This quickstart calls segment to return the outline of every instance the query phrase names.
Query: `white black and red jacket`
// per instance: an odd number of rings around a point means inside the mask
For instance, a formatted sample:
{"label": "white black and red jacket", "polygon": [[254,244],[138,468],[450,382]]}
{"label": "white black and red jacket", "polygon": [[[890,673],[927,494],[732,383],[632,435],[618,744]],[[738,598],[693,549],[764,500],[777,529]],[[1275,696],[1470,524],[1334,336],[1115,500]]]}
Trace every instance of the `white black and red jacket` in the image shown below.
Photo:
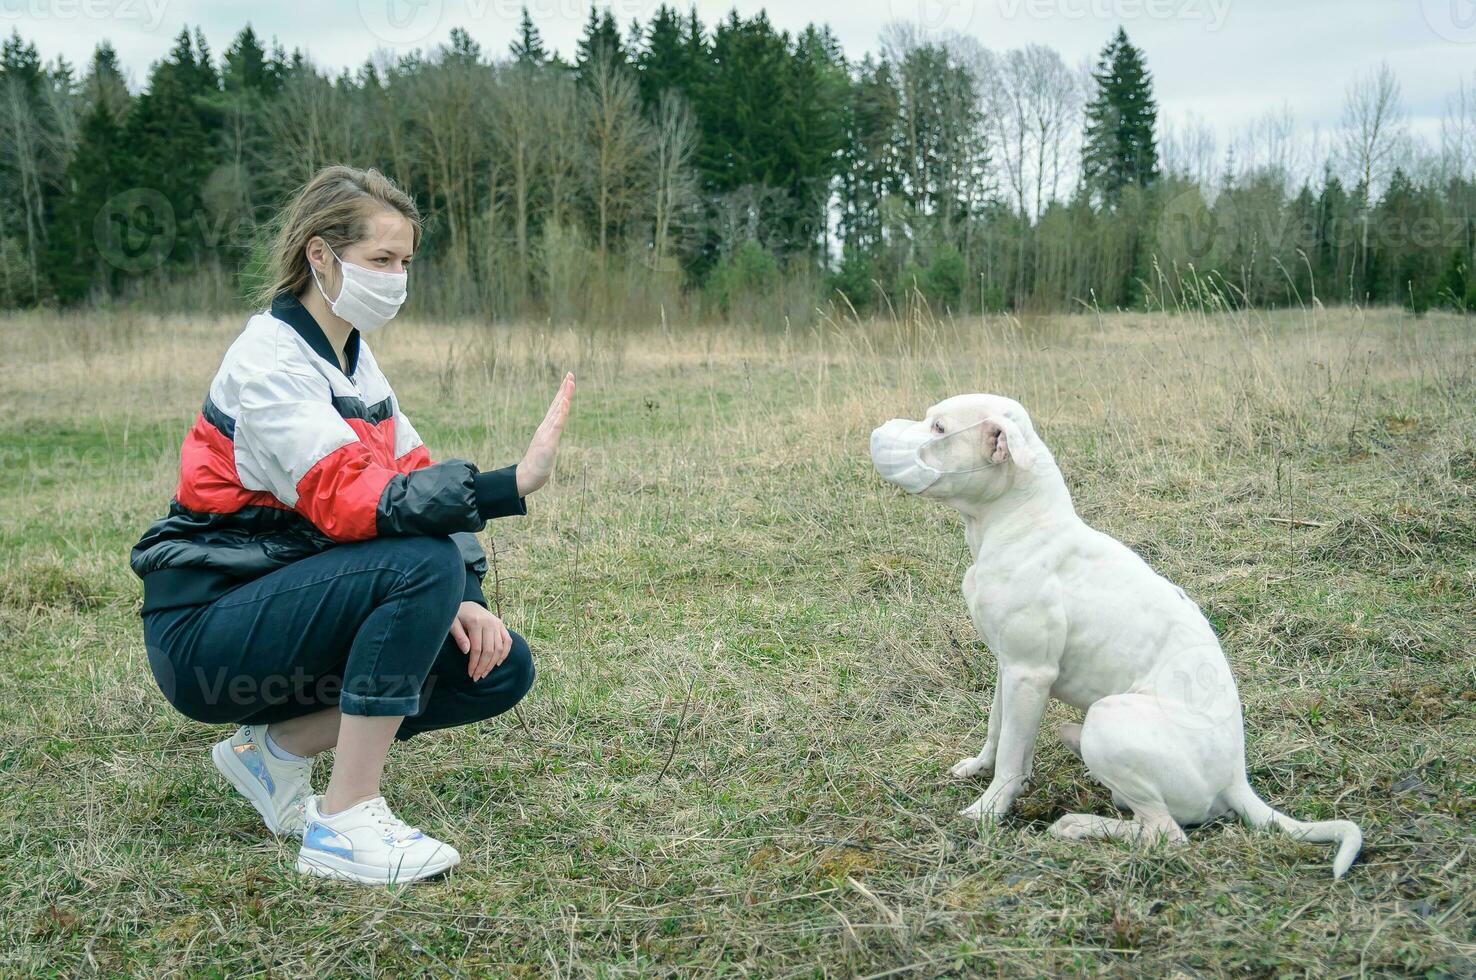
{"label": "white black and red jacket", "polygon": [[515,466],[483,473],[464,459],[434,463],[357,330],[352,332],[345,346],[346,374],[321,328],[296,297],[282,293],[268,310],[254,315],[227,352],[182,448],[179,484],[167,515],[149,527],[132,551],[130,565],[144,582],[143,611],[211,602],[235,586],[337,544],[385,536],[435,535],[455,537],[468,563],[467,600],[485,603],[479,584],[487,563],[473,534],[490,518],[527,513],[516,487]]}

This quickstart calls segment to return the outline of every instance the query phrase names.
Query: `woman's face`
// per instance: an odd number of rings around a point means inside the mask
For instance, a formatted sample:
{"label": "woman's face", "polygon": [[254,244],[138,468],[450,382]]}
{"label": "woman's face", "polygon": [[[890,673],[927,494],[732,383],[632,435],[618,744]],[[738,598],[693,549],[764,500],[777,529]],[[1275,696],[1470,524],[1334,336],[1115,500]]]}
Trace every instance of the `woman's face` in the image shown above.
{"label": "woman's face", "polygon": [[[342,260],[371,270],[395,273],[408,272],[413,255],[414,243],[413,227],[401,213],[382,210],[367,220],[365,237],[336,251]],[[320,237],[315,237],[308,243],[308,258],[322,279],[328,296],[337,296],[340,273],[326,242]]]}

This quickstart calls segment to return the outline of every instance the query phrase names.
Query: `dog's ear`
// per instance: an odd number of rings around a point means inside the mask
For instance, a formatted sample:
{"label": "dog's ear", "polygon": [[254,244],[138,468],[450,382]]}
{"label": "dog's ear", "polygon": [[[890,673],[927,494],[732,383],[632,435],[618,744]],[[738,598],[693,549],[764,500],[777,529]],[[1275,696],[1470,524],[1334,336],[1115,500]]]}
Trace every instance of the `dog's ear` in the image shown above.
{"label": "dog's ear", "polygon": [[1035,466],[1036,455],[1019,426],[1004,414],[988,416],[981,425],[985,456],[997,464],[1010,461],[1022,469],[1029,470]]}

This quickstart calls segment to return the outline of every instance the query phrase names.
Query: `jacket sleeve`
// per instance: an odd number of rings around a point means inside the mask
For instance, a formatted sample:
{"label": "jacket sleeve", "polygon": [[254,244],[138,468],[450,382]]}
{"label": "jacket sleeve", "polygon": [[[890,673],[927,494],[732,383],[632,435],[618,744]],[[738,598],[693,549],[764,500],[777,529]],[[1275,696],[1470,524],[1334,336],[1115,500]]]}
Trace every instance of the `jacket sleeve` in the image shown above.
{"label": "jacket sleeve", "polygon": [[[507,473],[479,474],[483,498],[478,501],[479,509],[486,518],[526,513],[525,501],[516,494],[515,467],[508,467]],[[395,468],[401,473],[410,473],[434,464],[417,431],[401,409],[397,397],[394,401]],[[486,555],[474,534],[461,532],[451,535],[461,550],[468,571],[464,599],[488,607],[481,583],[487,571]]]}
{"label": "jacket sleeve", "polygon": [[[477,474],[475,489],[478,510],[484,518],[491,519],[508,516],[521,516],[526,514],[526,501],[517,492],[516,465]],[[408,474],[435,465],[418,433],[395,398],[393,408],[395,443],[395,467],[398,472]]]}
{"label": "jacket sleeve", "polygon": [[250,377],[241,383],[235,433],[236,465],[244,485],[257,484],[308,519],[333,541],[346,542],[382,536],[445,535],[480,530],[485,521],[478,498],[492,498],[499,481],[496,473],[482,474],[469,461],[451,460],[405,472],[379,464],[351,426],[334,409],[327,380],[320,376],[279,371]]}

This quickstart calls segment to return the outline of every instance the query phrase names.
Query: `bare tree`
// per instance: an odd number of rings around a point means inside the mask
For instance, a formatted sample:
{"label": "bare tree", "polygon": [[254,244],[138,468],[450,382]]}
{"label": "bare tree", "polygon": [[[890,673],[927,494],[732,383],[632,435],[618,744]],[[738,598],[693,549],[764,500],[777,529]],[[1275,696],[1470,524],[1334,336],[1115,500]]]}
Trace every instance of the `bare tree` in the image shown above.
{"label": "bare tree", "polygon": [[966,237],[973,222],[967,221],[987,191],[988,134],[978,78],[987,76],[993,55],[971,38],[953,36],[940,43],[925,41],[920,31],[912,25],[893,24],[883,35],[883,53],[894,65],[899,101],[898,156],[907,204],[919,214],[933,216],[943,241],[952,238],[960,221]]}
{"label": "bare tree", "polygon": [[[1345,165],[1364,190],[1367,200],[1372,200],[1377,184],[1381,184],[1390,165],[1405,140],[1405,116],[1399,83],[1386,63],[1381,63],[1378,69],[1355,80],[1348,88],[1344,111],[1342,151]],[[1360,216],[1360,242],[1354,266],[1366,272],[1369,250],[1369,214],[1366,206]]]}
{"label": "bare tree", "polygon": [[1353,178],[1368,188],[1370,192],[1383,181],[1405,137],[1405,115],[1400,84],[1387,63],[1381,63],[1378,69],[1356,79],[1348,86],[1343,119],[1343,158]]}
{"label": "bare tree", "polygon": [[45,226],[43,214],[43,159],[41,151],[45,140],[43,127],[24,83],[21,79],[11,76],[0,78],[0,149],[0,160],[14,175],[19,192],[19,202],[25,227],[32,295],[40,295],[38,251],[45,240]]}
{"label": "bare tree", "polygon": [[513,225],[520,275],[525,279],[529,266],[529,230],[535,183],[543,142],[541,134],[543,123],[538,89],[548,71],[530,62],[515,62],[500,70],[493,98],[489,103],[490,129],[498,157],[506,170],[513,215]]}
{"label": "bare tree", "polygon": [[673,266],[670,255],[677,219],[697,200],[697,185],[692,163],[696,147],[696,127],[690,108],[677,92],[667,90],[661,94],[655,106],[651,129],[653,137],[652,154],[652,208],[653,218],[652,265],[658,271],[670,271]]}
{"label": "bare tree", "polygon": [[601,52],[588,64],[582,97],[587,163],[587,191],[592,212],[592,222],[602,262],[609,249],[611,236],[620,232],[631,216],[636,200],[643,195],[642,187],[649,175],[648,166],[652,142],[648,125],[639,110],[639,93],[634,79],[627,68]]}
{"label": "bare tree", "polygon": [[1031,46],[1037,53],[1033,59],[1037,93],[1033,101],[1033,123],[1037,150],[1036,173],[1037,178],[1035,215],[1038,220],[1047,204],[1060,198],[1063,180],[1071,164],[1071,156],[1078,145],[1085,94],[1079,74],[1069,69],[1055,50],[1047,47]]}
{"label": "bare tree", "polygon": [[1441,149],[1442,167],[1446,177],[1468,178],[1476,168],[1476,75],[1470,83],[1463,79],[1459,82],[1457,91],[1447,98],[1445,111],[1441,123]]}
{"label": "bare tree", "polygon": [[1283,189],[1301,169],[1300,148],[1298,144],[1296,123],[1289,107],[1284,104],[1279,110],[1271,110],[1255,118],[1242,132],[1235,143],[1237,160],[1242,174],[1256,174],[1280,179]]}
{"label": "bare tree", "polygon": [[447,250],[457,268],[466,269],[469,256],[469,236],[474,214],[478,207],[477,181],[489,152],[483,107],[492,99],[492,74],[490,66],[443,47],[439,61],[421,66],[408,78],[410,103],[419,108],[413,116],[423,179],[430,191],[431,201],[445,221],[449,241]]}
{"label": "bare tree", "polygon": [[319,168],[353,158],[354,142],[354,117],[346,99],[325,77],[309,68],[289,73],[279,97],[270,104],[266,119],[266,129],[271,140],[282,151],[271,155],[262,162],[274,167],[287,184],[305,183]]}
{"label": "bare tree", "polygon": [[[1027,106],[1029,95],[1022,52],[1018,48],[997,59],[992,57],[969,58],[984,116],[989,127],[991,157],[1014,201],[1016,212],[1022,216],[1028,215],[1027,189],[1031,182],[1027,173],[1030,132]],[[988,56],[989,52],[979,47],[980,55]]]}
{"label": "bare tree", "polygon": [[1058,195],[1067,148],[1077,134],[1082,96],[1078,81],[1054,49],[1039,44],[1009,51],[997,64],[993,118],[1001,137],[998,148],[1009,168],[1008,179],[1016,195],[1020,213],[1038,220],[1047,202]]}
{"label": "bare tree", "polygon": [[353,114],[350,119],[356,126],[355,149],[367,159],[384,161],[388,174],[414,175],[418,148],[410,123],[415,108],[397,87],[404,74],[399,61],[389,49],[379,49],[372,54],[365,69],[372,74],[364,86],[364,98],[353,101],[349,109]]}
{"label": "bare tree", "polygon": [[1200,116],[1190,115],[1181,120],[1164,126],[1160,148],[1164,172],[1195,182],[1207,195],[1214,190],[1219,167],[1218,142],[1214,131]]}
{"label": "bare tree", "polygon": [[541,124],[540,158],[546,194],[546,221],[560,227],[568,220],[584,155],[580,106],[574,80],[564,71],[548,70],[537,89],[538,96],[537,107]]}

